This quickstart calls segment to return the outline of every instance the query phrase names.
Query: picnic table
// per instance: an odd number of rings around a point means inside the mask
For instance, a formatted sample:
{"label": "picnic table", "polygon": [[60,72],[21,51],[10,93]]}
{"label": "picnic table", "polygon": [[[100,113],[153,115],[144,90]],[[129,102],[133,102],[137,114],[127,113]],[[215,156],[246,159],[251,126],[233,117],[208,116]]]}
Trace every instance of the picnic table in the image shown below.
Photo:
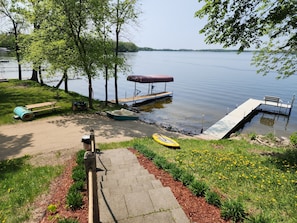
{"label": "picnic table", "polygon": [[25,107],[29,110],[30,110],[34,113],[36,113],[44,111],[53,111],[60,106],[56,106],[56,101],[51,101],[53,102],[46,102],[33,104],[25,105]]}

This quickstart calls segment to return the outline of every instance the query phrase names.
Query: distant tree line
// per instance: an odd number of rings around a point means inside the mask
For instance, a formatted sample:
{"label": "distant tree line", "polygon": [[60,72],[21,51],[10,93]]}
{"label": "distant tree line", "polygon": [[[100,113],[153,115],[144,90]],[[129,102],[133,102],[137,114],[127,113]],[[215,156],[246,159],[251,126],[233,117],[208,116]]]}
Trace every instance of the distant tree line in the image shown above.
{"label": "distant tree line", "polygon": [[[14,35],[10,33],[0,33],[0,47],[2,47],[6,48],[11,51],[13,51],[15,50]],[[124,42],[120,41],[119,44],[119,52],[138,52],[140,48],[138,46],[131,42]],[[115,48],[115,41],[114,44],[114,50]]]}

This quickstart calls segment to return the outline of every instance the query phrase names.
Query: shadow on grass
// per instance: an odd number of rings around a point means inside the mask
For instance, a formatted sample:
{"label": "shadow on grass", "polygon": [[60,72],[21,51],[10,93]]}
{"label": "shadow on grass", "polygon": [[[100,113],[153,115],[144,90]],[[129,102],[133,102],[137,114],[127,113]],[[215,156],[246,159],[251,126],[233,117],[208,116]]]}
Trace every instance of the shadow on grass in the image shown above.
{"label": "shadow on grass", "polygon": [[24,165],[27,158],[28,157],[21,157],[23,158],[19,158],[10,160],[6,160],[0,161],[0,172],[1,172],[0,176],[0,180],[1,180],[5,179],[6,175],[12,173],[14,173],[21,169]]}
{"label": "shadow on grass", "polygon": [[288,170],[288,167],[297,170],[297,149],[288,149],[283,152],[284,153],[279,153],[275,152],[267,154],[261,154],[264,155],[269,155],[270,158],[267,161],[276,165],[277,168],[281,170],[286,171]]}

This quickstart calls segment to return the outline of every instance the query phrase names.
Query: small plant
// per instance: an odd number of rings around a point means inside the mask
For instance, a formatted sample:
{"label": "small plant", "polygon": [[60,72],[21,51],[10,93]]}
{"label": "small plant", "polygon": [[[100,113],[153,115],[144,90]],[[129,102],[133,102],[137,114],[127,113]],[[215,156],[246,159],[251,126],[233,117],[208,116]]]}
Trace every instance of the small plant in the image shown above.
{"label": "small plant", "polygon": [[143,151],[143,155],[149,159],[152,160],[154,159],[156,155],[153,151],[146,149],[144,150]]}
{"label": "small plant", "polygon": [[226,220],[230,220],[230,219],[235,222],[242,221],[245,217],[246,216],[242,203],[238,201],[232,200],[227,200],[222,204],[221,211],[221,216]]}
{"label": "small plant", "polygon": [[156,166],[160,169],[166,169],[164,168],[167,164],[167,160],[163,157],[158,156],[154,158],[153,161]]}
{"label": "small plant", "polygon": [[297,132],[293,132],[295,133],[291,134],[290,139],[291,144],[295,147],[297,147]]}
{"label": "small plant", "polygon": [[60,219],[59,218],[58,223],[78,223],[80,222],[76,219],[68,218],[62,218],[64,219]]}
{"label": "small plant", "polygon": [[57,212],[57,206],[53,204],[51,204],[47,207],[47,211],[51,214],[56,214]]}
{"label": "small plant", "polygon": [[251,140],[255,140],[257,135],[256,134],[255,132],[250,132],[252,133],[248,133],[250,134],[248,135],[250,139]]}
{"label": "small plant", "polygon": [[213,191],[208,190],[207,192],[206,190],[205,197],[205,198],[207,202],[208,203],[215,206],[220,207],[221,205],[221,199],[218,193],[217,193]]}
{"label": "small plant", "polygon": [[84,169],[84,166],[80,165],[79,166],[75,166],[72,172],[72,179],[75,181],[85,181],[86,179],[86,173]]}
{"label": "small plant", "polygon": [[81,181],[77,181],[73,183],[69,189],[69,191],[83,191],[85,184],[85,182],[80,180]]}
{"label": "small plant", "polygon": [[66,203],[68,207],[72,210],[76,210],[80,208],[83,204],[83,198],[80,192],[78,191],[71,191],[69,190],[67,195],[66,198]]}
{"label": "small plant", "polygon": [[172,166],[169,170],[169,172],[172,176],[174,180],[179,180],[181,177],[182,173],[183,173],[181,169],[176,166]]}
{"label": "small plant", "polygon": [[76,157],[76,163],[79,165],[84,165],[84,158],[85,150],[81,150],[77,152]]}
{"label": "small plant", "polygon": [[185,172],[183,173],[182,174],[180,178],[180,181],[186,186],[190,185],[194,180],[194,176],[192,174]]}
{"label": "small plant", "polygon": [[275,135],[272,133],[268,133],[266,136],[266,138],[272,141],[275,141]]}
{"label": "small plant", "polygon": [[190,183],[189,188],[192,192],[194,195],[199,196],[204,196],[207,190],[209,190],[209,188],[206,183],[201,181],[195,180],[194,180]]}

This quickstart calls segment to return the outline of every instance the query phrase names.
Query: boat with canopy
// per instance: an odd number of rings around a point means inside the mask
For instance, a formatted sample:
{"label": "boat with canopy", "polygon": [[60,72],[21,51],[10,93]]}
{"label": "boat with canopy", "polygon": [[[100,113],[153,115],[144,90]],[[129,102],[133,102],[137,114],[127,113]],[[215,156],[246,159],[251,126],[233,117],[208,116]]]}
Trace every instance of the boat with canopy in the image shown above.
{"label": "boat with canopy", "polygon": [[[135,82],[134,93],[132,97],[128,97],[120,99],[119,98],[119,103],[135,103],[133,104],[140,102],[151,101],[167,97],[172,97],[173,93],[174,92],[167,91],[167,82],[173,82],[174,80],[175,79],[171,76],[167,75],[129,75],[126,80],[130,81]],[[140,91],[137,88],[137,83],[146,84],[148,84],[148,93],[144,95],[139,95]],[[165,84],[164,91],[157,92],[153,92],[153,91],[155,87],[154,83],[163,83]]]}

